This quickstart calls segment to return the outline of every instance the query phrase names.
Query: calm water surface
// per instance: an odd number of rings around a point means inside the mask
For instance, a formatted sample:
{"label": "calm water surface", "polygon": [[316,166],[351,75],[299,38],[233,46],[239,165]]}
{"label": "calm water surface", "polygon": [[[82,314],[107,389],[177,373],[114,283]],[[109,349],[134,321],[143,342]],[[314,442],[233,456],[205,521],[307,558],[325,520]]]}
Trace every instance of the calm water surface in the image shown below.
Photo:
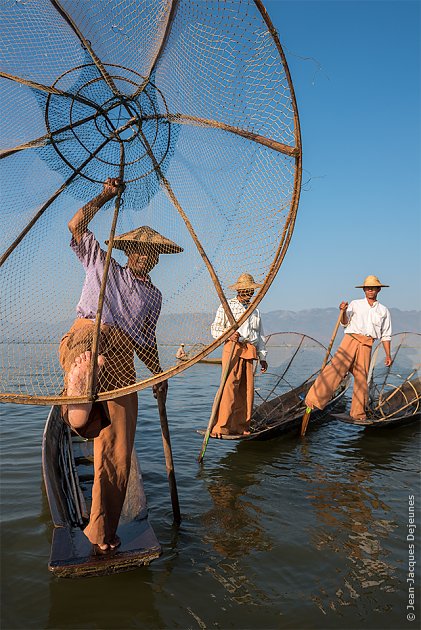
{"label": "calm water surface", "polygon": [[[174,529],[156,404],[150,390],[140,393],[138,432],[136,442],[149,504],[151,522],[163,548],[163,555],[149,566],[114,576],[68,580],[54,578],[47,570],[52,530],[50,515],[43,488],[41,468],[41,440],[48,407],[0,405],[1,423],[2,629],[169,629],[222,628],[246,629],[419,628],[419,589],[415,622],[407,621],[408,587],[408,496],[414,495],[419,505],[419,424],[376,432],[330,420],[310,430],[303,441],[294,434],[259,443],[210,441],[202,468],[196,462],[202,440],[195,429],[206,427],[220,372],[219,366],[198,365],[171,380],[167,407],[183,522],[179,530]],[[420,558],[418,551],[417,581],[420,585]],[[417,507],[417,524],[421,526]]]}

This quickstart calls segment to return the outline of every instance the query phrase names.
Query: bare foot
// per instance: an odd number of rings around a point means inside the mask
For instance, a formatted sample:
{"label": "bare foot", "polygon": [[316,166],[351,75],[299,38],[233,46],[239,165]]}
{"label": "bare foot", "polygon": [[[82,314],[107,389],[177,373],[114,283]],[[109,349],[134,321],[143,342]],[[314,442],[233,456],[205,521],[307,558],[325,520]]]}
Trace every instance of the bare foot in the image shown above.
{"label": "bare foot", "polygon": [[121,545],[121,541],[119,537],[117,536],[116,536],[113,541],[113,542],[109,544],[110,549],[115,549]]}
{"label": "bare foot", "polygon": [[247,430],[243,431],[242,435],[246,435],[244,436],[250,435],[251,432]]}
{"label": "bare foot", "polygon": [[98,543],[94,545],[94,549],[95,547],[100,553],[104,553],[104,554],[112,551],[119,547],[121,545],[121,541],[119,537],[117,536],[116,536],[112,543]]}
{"label": "bare foot", "polygon": [[[82,396],[86,395],[88,386],[91,368],[92,356],[91,351],[86,351],[77,357],[71,367],[68,374],[67,396]],[[92,403],[84,403],[80,404],[68,404],[68,416],[71,426],[77,430],[83,427],[87,421],[92,407]],[[103,366],[105,361],[103,355],[98,355],[98,372]]]}

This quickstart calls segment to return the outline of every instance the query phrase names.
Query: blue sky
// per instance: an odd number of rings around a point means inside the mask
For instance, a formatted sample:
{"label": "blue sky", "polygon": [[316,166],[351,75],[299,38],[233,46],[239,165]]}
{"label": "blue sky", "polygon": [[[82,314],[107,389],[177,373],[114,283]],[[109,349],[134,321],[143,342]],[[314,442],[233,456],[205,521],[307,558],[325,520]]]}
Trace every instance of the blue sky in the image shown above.
{"label": "blue sky", "polygon": [[382,291],[380,298],[386,305],[404,310],[421,309],[420,194],[420,3],[416,1],[265,0],[265,5],[281,40],[292,75],[300,115],[303,149],[303,187],[294,234],[286,257],[277,277],[260,305],[263,311],[282,309],[295,310],[336,306],[343,299],[351,300],[363,296],[362,290],[353,288],[369,274],[374,274],[391,287]]}

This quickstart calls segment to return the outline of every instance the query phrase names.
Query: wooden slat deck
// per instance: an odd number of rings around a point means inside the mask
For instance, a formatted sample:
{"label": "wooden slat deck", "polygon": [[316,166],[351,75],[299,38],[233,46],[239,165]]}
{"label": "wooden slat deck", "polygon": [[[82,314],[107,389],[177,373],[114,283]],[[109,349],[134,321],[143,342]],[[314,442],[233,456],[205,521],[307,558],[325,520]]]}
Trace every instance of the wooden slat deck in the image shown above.
{"label": "wooden slat deck", "polygon": [[55,406],[51,410],[46,423],[43,439],[42,460],[44,481],[54,527],[49,565],[49,570],[59,577],[80,577],[100,575],[124,571],[148,564],[161,554],[161,547],[149,522],[143,484],[136,454],[133,451],[131,471],[126,498],[121,517],[118,532],[122,544],[115,551],[99,554],[83,533],[83,527],[88,518],[93,473],[91,445],[82,439],[72,435],[69,429],[62,421],[60,415],[60,408]]}

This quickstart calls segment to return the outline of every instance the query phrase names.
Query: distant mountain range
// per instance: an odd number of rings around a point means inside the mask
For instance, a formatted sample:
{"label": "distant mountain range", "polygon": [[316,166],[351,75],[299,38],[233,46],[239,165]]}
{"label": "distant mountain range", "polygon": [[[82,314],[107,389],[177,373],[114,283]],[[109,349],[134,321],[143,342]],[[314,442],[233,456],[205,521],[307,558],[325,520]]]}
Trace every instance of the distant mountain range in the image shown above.
{"label": "distant mountain range", "polygon": [[[339,312],[337,308],[326,308],[324,309],[313,309],[294,312],[294,311],[279,310],[266,313],[262,313],[262,319],[265,332],[267,334],[279,332],[296,332],[303,333],[325,344],[329,343]],[[402,311],[395,308],[391,308],[392,325],[393,333],[408,332],[421,333],[421,311]],[[340,330],[337,337],[340,338]]]}
{"label": "distant mountain range", "polygon": [[[262,317],[265,334],[281,332],[293,332],[305,334],[326,345],[330,340],[339,312],[337,308],[303,310],[295,312],[283,310],[271,311],[266,313],[262,312]],[[177,346],[181,341],[190,346],[197,343],[208,344],[212,341],[210,333],[210,325],[214,317],[214,313],[187,313],[183,314],[162,314],[158,323],[158,342]],[[72,320],[67,321],[38,323],[31,326],[31,335],[30,339],[32,343],[54,343],[59,341],[61,337],[70,327]],[[410,332],[421,333],[421,311],[402,311],[391,307],[393,333]],[[27,323],[19,325],[14,321],[6,327],[0,342],[12,343],[22,341],[29,342]],[[341,339],[341,330],[336,338]]]}

